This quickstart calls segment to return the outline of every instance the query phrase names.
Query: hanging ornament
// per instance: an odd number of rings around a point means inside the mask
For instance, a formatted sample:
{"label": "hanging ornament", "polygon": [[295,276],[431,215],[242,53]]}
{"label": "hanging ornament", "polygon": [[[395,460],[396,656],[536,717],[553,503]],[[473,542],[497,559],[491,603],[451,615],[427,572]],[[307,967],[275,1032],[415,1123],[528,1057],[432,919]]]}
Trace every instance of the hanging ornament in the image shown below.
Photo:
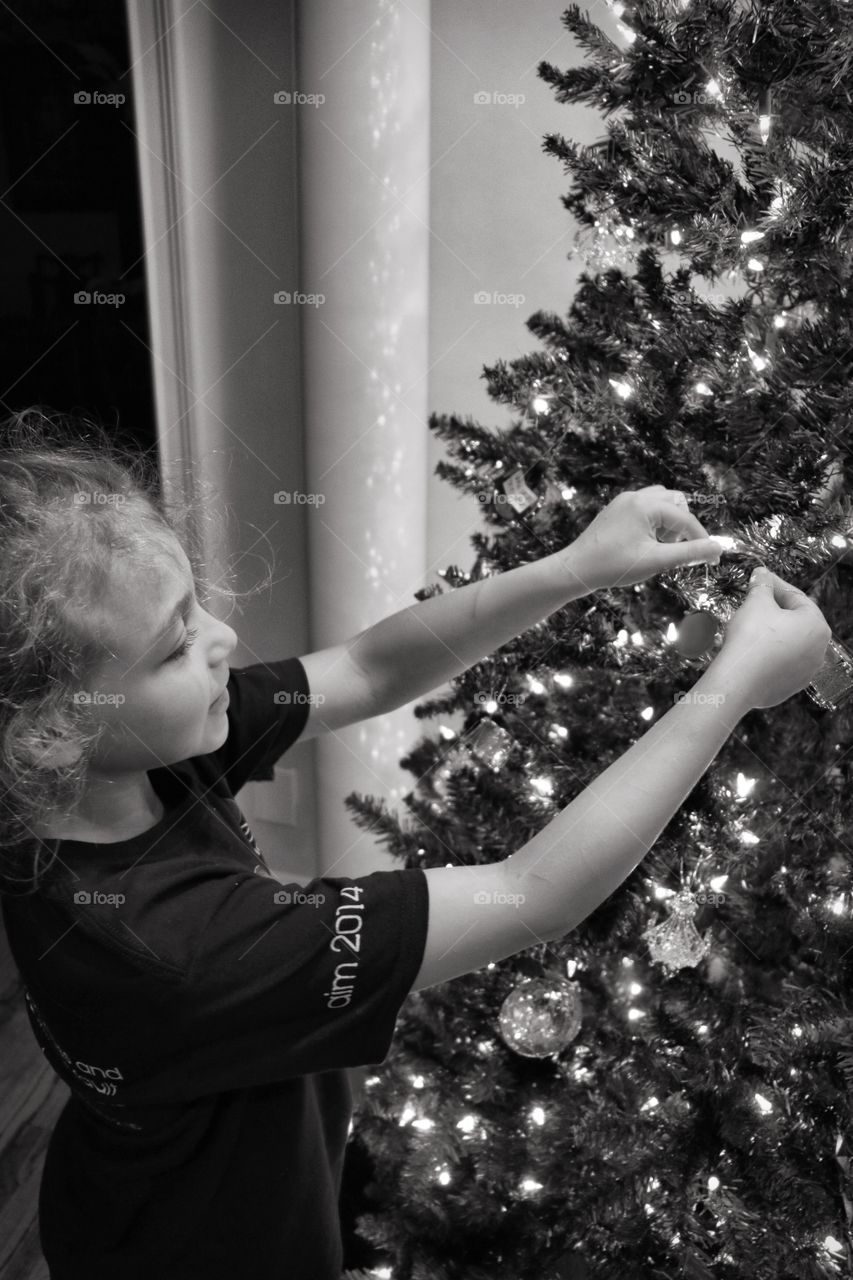
{"label": "hanging ornament", "polygon": [[687,613],[678,628],[675,646],[679,653],[686,658],[700,658],[710,653],[713,648],[720,629],[720,620],[715,614],[706,610]]}
{"label": "hanging ornament", "polygon": [[609,269],[627,269],[635,263],[638,246],[634,225],[622,223],[609,212],[601,212],[598,217],[593,228],[583,227],[576,232],[574,238],[575,249],[570,250],[566,257],[570,260],[575,256],[580,256],[585,266],[593,271],[602,272]]}
{"label": "hanging ornament", "polygon": [[578,984],[556,974],[525,979],[504,999],[499,1015],[499,1031],[507,1046],[522,1056],[540,1058],[547,1057],[564,1049],[577,1035],[582,1023],[582,1006]]}
{"label": "hanging ornament", "polygon": [[[711,617],[723,629],[743,602],[752,568],[768,560],[743,537],[729,539],[725,551],[727,558],[743,562],[747,568],[740,583],[727,573],[727,591],[714,590],[721,574],[712,575],[707,565],[703,566],[704,590],[700,586],[694,570],[681,569],[672,574],[678,590],[692,604],[700,606],[687,616],[679,629],[679,637],[690,619],[695,618],[687,632],[687,646],[692,649],[702,644],[710,631]],[[853,652],[833,635],[827,647],[823,664],[806,687],[806,692],[823,709],[836,711],[853,696]],[[774,524],[777,529],[782,517],[773,515],[768,521],[765,536],[774,536]],[[685,657],[705,658],[707,649],[698,654],[688,653],[677,645]],[[710,602],[714,613],[706,607]],[[708,616],[699,620],[700,613]]]}
{"label": "hanging ornament", "polygon": [[765,87],[761,92],[759,96],[759,127],[762,143],[766,144],[770,134],[772,117],[771,114],[771,91],[769,87]]}
{"label": "hanging ornament", "polygon": [[498,480],[489,505],[492,512],[505,522],[510,522],[531,513],[544,502],[544,492],[541,487],[547,468],[547,462],[540,459],[525,471],[519,466],[506,476]]}
{"label": "hanging ornament", "polygon": [[828,645],[823,664],[807,687],[807,691],[816,703],[824,709],[835,711],[849,699],[853,693],[853,653],[833,636]]}
{"label": "hanging ornament", "polygon": [[515,742],[508,732],[489,719],[484,719],[479,722],[466,739],[466,745],[472,753],[490,768],[497,770],[503,767]]}
{"label": "hanging ornament", "polygon": [[681,891],[668,901],[667,905],[671,912],[669,919],[660,924],[648,927],[641,935],[648,944],[652,959],[662,965],[668,975],[685,966],[694,966],[710,953],[710,941],[698,933],[692,920],[698,905],[695,896],[687,889]]}

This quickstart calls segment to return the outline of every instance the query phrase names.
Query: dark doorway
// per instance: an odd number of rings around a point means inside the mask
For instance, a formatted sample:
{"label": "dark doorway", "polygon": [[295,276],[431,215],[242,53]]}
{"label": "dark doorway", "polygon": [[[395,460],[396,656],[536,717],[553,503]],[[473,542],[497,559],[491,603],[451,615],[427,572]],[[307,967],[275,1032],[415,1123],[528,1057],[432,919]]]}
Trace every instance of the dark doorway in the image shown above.
{"label": "dark doorway", "polygon": [[11,0],[0,7],[0,416],[36,404],[71,413],[82,412],[106,425],[117,439],[146,451],[156,449],[156,438],[135,121],[126,12],[121,0]]}

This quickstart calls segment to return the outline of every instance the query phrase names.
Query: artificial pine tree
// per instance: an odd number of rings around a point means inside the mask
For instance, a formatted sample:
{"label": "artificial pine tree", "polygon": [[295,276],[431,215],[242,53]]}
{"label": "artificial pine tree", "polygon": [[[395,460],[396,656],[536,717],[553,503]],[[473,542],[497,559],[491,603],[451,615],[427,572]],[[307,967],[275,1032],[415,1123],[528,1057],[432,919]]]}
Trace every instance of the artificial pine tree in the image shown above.
{"label": "artificial pine tree", "polygon": [[[450,590],[567,546],[618,491],[658,483],[684,491],[707,530],[735,539],[719,569],[687,569],[628,589],[603,591],[567,606],[455,679],[450,694],[418,705],[415,715],[439,723],[401,763],[417,778],[403,822],[380,801],[352,793],[347,806],[407,867],[490,862],[510,856],[624,751],[694,682],[757,559],[814,596],[841,642],[853,635],[849,445],[853,410],[853,98],[853,9],[841,0],[756,4],[736,0],[639,0],[623,8],[618,46],[573,5],[561,20],[589,55],[587,66],[563,72],[543,60],[537,70],[562,103],[589,102],[613,118],[600,145],[584,148],[550,133],[543,144],[574,179],[564,204],[581,225],[587,267],[566,318],[539,311],[526,322],[545,350],[484,369],[490,397],[516,414],[507,431],[436,413],[429,422],[453,458],[438,474],[482,502],[489,533],[476,533],[471,573],[451,566],[441,574]],[[797,1279],[853,1275],[850,1090],[853,1086],[853,834],[850,680],[843,648],[819,703],[804,694],[743,719],[661,838],[620,889],[566,937],[408,998],[389,1060],[370,1075],[354,1129],[376,1165],[371,1205],[359,1225],[387,1263],[374,1274],[400,1280],[558,1280],[569,1277],[714,1280]],[[685,613],[711,615],[698,642]]]}

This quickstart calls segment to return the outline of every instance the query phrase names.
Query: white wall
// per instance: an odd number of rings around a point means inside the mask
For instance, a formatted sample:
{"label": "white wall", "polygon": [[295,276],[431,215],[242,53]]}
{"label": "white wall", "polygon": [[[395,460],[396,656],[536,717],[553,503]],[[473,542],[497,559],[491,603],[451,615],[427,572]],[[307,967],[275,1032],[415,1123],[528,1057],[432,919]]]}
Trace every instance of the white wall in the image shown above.
{"label": "white wall", "polygon": [[[584,63],[585,57],[559,19],[566,6],[559,0],[490,0],[489,4],[460,5],[452,0],[433,0],[431,144],[430,374],[429,401],[431,411],[471,416],[485,428],[508,428],[514,415],[512,408],[489,400],[481,367],[544,349],[524,323],[539,308],[566,314],[584,262],[565,260],[578,225],[559,201],[571,184],[558,160],[542,152],[541,142],[549,131],[586,145],[605,136],[605,122],[599,113],[587,107],[561,104],[535,70],[543,58],[561,69]],[[453,562],[469,570],[475,557],[468,540],[472,531],[484,527],[477,502],[434,476],[435,463],[446,454],[443,444],[430,433],[427,548],[430,581],[436,581],[435,570]],[[626,46],[605,3],[593,0],[590,16],[622,47]],[[521,306],[474,304],[475,291],[526,295]],[[475,105],[474,95],[480,91],[526,96],[523,105]]]}

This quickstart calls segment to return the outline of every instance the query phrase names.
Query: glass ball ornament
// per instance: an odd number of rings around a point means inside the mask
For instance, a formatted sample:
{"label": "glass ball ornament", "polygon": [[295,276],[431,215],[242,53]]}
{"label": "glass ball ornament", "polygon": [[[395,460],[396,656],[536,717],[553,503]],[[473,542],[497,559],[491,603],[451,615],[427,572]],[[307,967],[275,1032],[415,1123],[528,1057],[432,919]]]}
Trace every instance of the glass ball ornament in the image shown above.
{"label": "glass ball ornament", "polygon": [[504,999],[498,1018],[500,1034],[507,1046],[522,1056],[540,1058],[547,1057],[565,1048],[579,1032],[582,1021],[582,1006],[578,984],[554,974],[550,976],[526,978]]}

